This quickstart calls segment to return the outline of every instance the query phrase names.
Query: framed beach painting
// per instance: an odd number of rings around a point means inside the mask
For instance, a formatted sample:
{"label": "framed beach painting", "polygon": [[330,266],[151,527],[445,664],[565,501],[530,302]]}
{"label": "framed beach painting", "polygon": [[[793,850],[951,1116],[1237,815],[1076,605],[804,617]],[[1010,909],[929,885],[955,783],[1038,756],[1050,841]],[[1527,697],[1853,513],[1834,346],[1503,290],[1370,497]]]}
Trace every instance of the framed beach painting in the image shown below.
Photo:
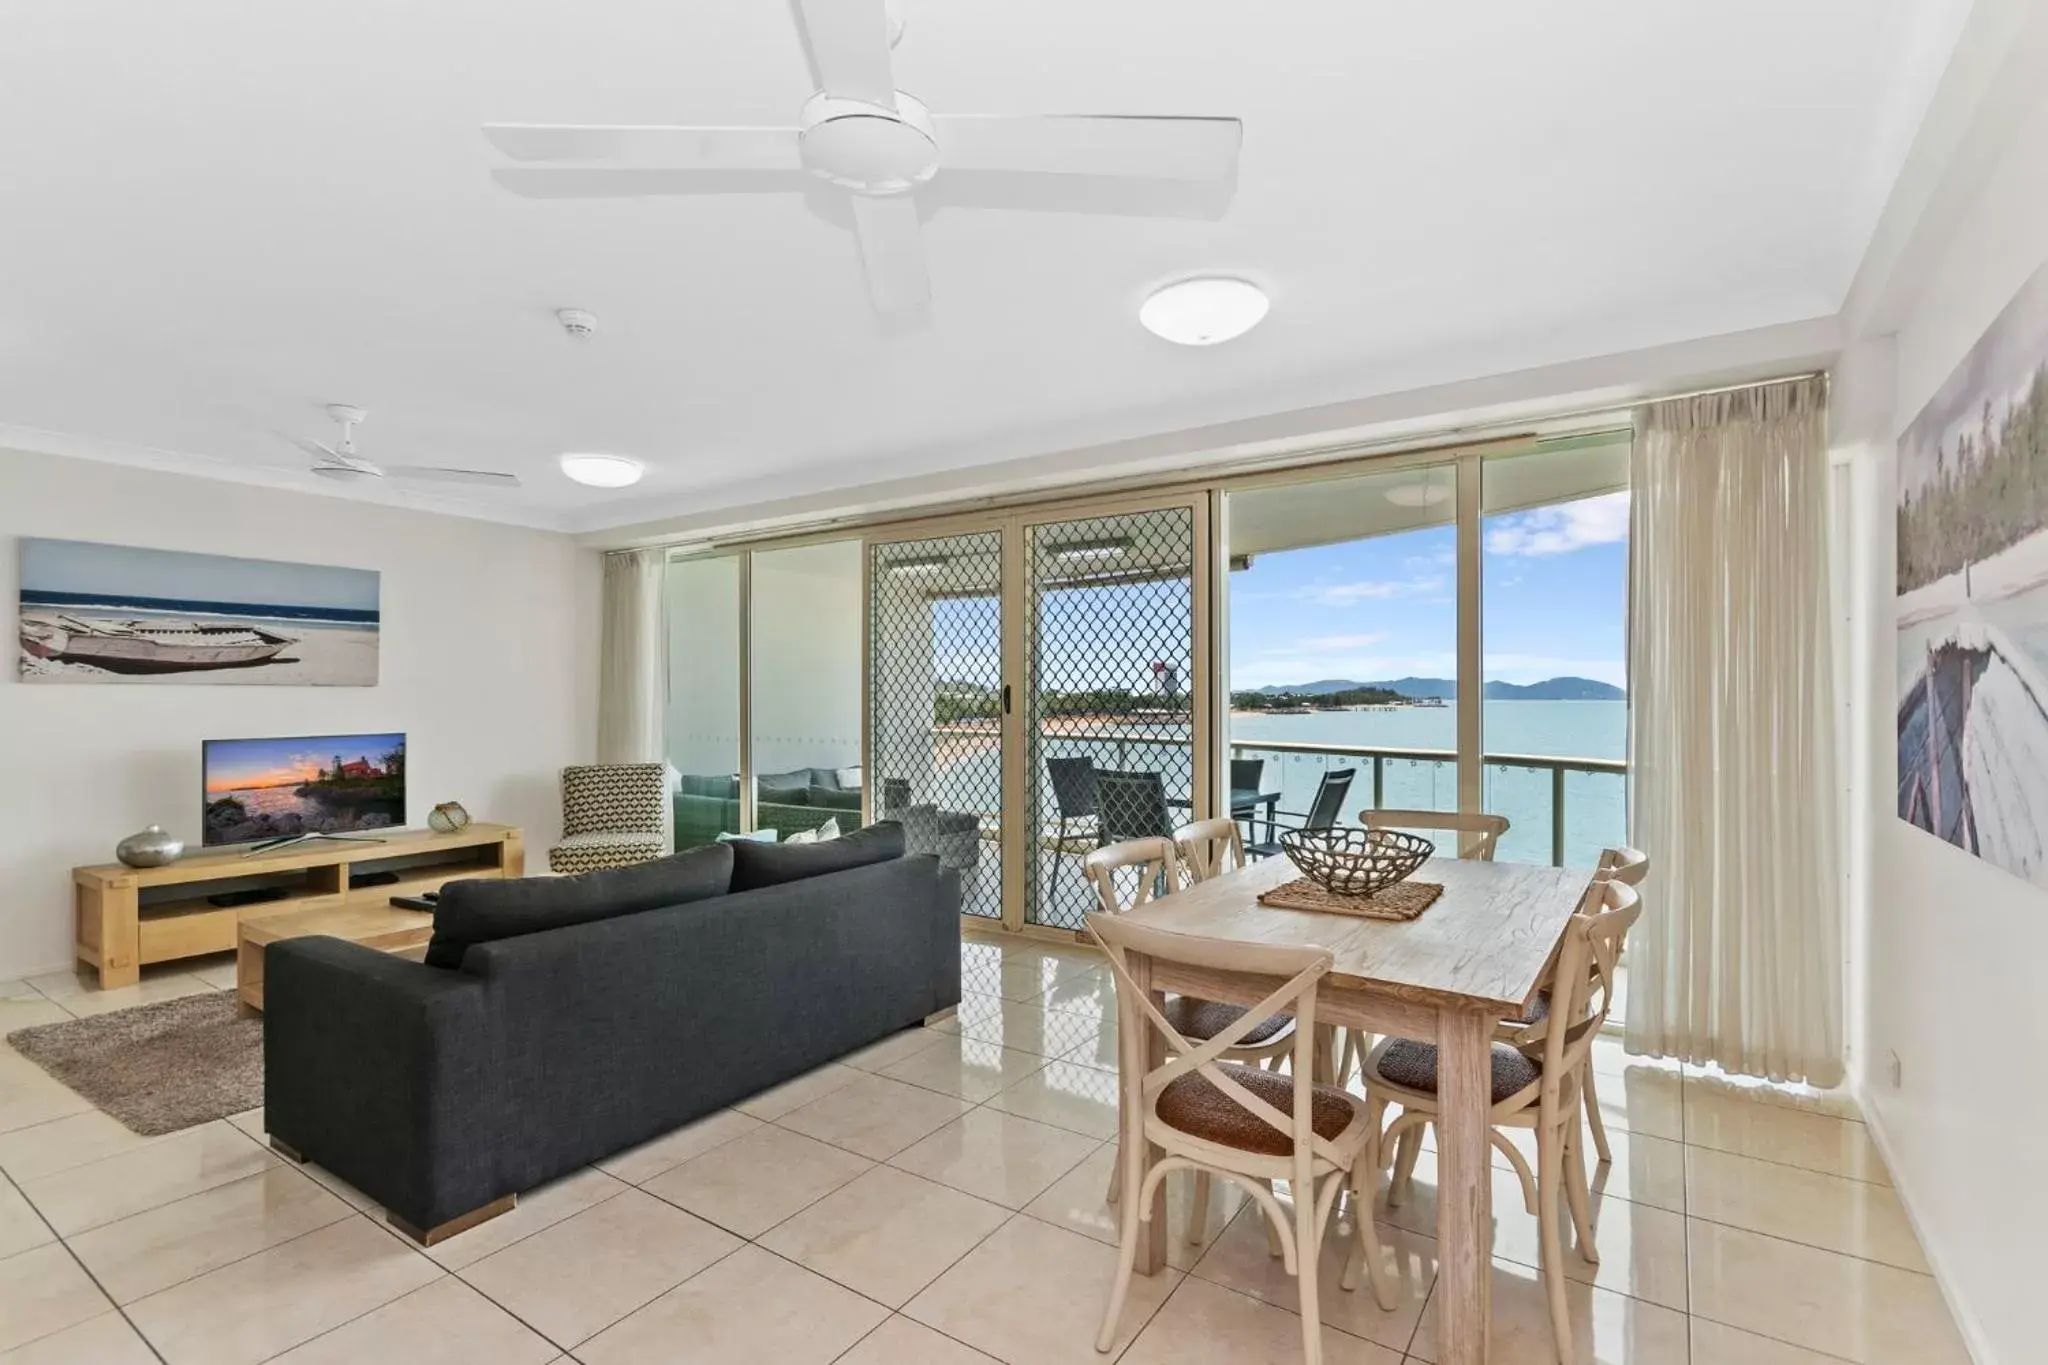
{"label": "framed beach painting", "polygon": [[50,539],[24,538],[20,543],[19,652],[21,677],[30,682],[372,686],[378,682],[380,577],[376,571]]}
{"label": "framed beach painting", "polygon": [[1897,655],[1898,814],[1902,819],[2038,885],[2048,887],[2048,267],[2021,289],[1902,435],[1898,448],[1896,609]]}

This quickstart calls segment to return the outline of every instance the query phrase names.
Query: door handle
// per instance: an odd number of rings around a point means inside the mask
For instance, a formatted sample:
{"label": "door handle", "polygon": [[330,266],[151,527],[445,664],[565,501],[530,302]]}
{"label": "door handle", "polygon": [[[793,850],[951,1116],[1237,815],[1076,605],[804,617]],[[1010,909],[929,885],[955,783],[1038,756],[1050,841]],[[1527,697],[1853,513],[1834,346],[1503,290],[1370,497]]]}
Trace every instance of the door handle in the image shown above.
{"label": "door handle", "polygon": [[1002,702],[1002,714],[1007,715],[1011,714],[1012,706],[1012,689],[1010,684],[1004,683],[1001,690]]}

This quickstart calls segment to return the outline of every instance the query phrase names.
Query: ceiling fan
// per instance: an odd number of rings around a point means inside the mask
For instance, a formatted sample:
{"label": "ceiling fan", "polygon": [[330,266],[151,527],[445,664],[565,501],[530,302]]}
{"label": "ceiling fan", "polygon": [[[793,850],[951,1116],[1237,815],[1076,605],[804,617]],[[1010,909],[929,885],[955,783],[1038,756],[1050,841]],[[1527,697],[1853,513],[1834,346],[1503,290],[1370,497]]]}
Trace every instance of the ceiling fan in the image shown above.
{"label": "ceiling fan", "polygon": [[437,467],[380,465],[357,455],[352,430],[368,417],[364,408],[345,404],[329,404],[325,410],[340,426],[339,438],[333,446],[315,440],[294,438],[292,442],[313,458],[312,473],[321,477],[346,482],[387,478],[416,482],[460,483],[504,487],[519,487],[519,477],[510,473]]}
{"label": "ceiling fan", "polygon": [[920,100],[896,88],[889,52],[900,32],[882,0],[790,0],[817,89],[792,127],[716,127],[487,124],[482,131],[499,150],[526,166],[495,171],[499,185],[530,198],[570,198],[798,191],[823,182],[847,192],[871,301],[884,314],[918,309],[931,297],[917,210],[924,204],[1154,216],[1218,217],[1232,193],[1243,124],[1236,117],[933,115]]}

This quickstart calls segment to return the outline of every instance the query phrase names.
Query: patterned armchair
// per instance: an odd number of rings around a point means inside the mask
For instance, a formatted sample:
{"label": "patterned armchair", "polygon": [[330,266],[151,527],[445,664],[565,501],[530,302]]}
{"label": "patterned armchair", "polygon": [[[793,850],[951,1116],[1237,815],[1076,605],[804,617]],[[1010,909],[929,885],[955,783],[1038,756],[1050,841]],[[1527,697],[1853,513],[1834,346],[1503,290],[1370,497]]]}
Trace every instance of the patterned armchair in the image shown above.
{"label": "patterned armchair", "polygon": [[571,766],[562,769],[563,839],[549,849],[549,867],[555,873],[570,874],[629,865],[661,857],[670,851],[670,811],[664,763]]}

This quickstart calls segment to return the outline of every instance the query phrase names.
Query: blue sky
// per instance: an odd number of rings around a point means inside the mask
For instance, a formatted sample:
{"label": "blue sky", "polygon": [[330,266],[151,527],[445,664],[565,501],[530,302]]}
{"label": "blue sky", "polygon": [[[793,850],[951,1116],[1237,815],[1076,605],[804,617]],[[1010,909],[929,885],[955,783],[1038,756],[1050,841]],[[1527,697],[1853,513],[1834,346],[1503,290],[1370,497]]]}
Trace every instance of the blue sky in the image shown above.
{"label": "blue sky", "polygon": [[29,590],[185,599],[211,602],[301,607],[330,607],[374,611],[379,608],[379,574],[373,570],[303,564],[72,541],[26,538],[21,541],[21,587]]}
{"label": "blue sky", "polygon": [[[1231,574],[1231,686],[1240,689],[1341,678],[1365,681],[1412,676],[1455,677],[1454,527],[1444,526],[1344,544],[1259,555],[1250,569]],[[1487,678],[1523,684],[1557,676],[1580,676],[1625,685],[1626,493],[1487,518],[1484,523],[1484,645]]]}

